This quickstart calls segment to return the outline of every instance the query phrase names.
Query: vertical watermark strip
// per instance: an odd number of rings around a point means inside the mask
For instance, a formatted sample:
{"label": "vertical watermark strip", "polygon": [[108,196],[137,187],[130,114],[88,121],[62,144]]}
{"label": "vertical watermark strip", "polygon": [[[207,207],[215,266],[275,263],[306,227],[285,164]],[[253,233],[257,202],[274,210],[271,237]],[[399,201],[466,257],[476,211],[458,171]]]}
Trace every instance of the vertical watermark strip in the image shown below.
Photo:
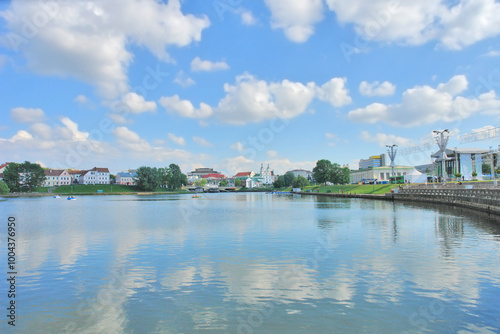
{"label": "vertical watermark strip", "polygon": [[7,238],[6,242],[7,248],[7,268],[6,275],[8,284],[7,289],[8,304],[6,308],[7,312],[6,316],[8,325],[15,327],[16,323],[16,287],[17,271],[16,254],[17,224],[15,216],[10,215],[7,219],[7,223],[6,227],[7,231]]}

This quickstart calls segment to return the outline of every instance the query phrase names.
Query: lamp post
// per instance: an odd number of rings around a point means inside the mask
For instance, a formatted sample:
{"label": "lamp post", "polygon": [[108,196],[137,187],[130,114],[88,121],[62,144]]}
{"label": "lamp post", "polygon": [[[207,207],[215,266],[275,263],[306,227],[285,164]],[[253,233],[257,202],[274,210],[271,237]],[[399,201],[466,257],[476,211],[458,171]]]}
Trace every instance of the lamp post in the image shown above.
{"label": "lamp post", "polygon": [[435,161],[440,162],[441,168],[441,176],[444,180],[445,173],[445,169],[444,171],[445,166],[444,161],[446,161],[448,158],[446,154],[446,148],[448,141],[449,137],[448,135],[449,131],[450,130],[447,129],[443,130],[439,130],[441,131],[434,130],[433,133],[437,135],[435,138],[437,144],[440,150],[439,153],[439,157]]}
{"label": "lamp post", "polygon": [[395,163],[394,163],[397,151],[397,150],[394,148],[398,146],[394,144],[392,145],[386,145],[387,148],[388,146],[388,153],[391,160],[391,164],[390,165],[392,169],[392,175],[390,176],[394,176],[394,171]]}

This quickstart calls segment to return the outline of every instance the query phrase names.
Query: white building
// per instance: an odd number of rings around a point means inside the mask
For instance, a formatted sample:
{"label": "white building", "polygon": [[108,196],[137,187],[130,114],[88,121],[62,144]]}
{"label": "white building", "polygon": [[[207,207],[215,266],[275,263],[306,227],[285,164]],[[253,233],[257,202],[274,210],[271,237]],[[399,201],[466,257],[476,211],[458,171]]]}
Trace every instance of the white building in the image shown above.
{"label": "white building", "polygon": [[261,183],[264,185],[271,185],[275,180],[275,178],[274,171],[270,170],[270,168],[269,163],[264,171],[263,164],[261,164],[260,173],[261,174],[255,175],[261,179]]}
{"label": "white building", "polygon": [[125,185],[132,185],[130,186],[136,185],[137,172],[133,171],[128,171],[130,172],[121,172],[117,173],[115,181],[116,184]]}
{"label": "white building", "polygon": [[79,178],[79,184],[110,184],[110,173],[108,168],[100,168],[94,167],[93,169],[86,171],[82,171],[82,172]]}
{"label": "white building", "polygon": [[295,169],[287,172],[288,173],[293,173],[295,177],[302,176],[308,180],[312,180],[313,176],[313,173],[310,171],[309,171],[302,169]]}
{"label": "white building", "polygon": [[[355,184],[365,182],[373,182],[375,179],[377,183],[388,182],[390,181],[390,176],[392,176],[392,168],[389,166],[385,166],[383,167],[376,167],[368,169],[364,169],[356,170],[350,172],[350,180],[351,184]],[[401,176],[410,173],[414,170],[414,167],[406,166],[394,166],[394,172],[395,176]]]}
{"label": "white building", "polygon": [[44,169],[45,176],[45,180],[42,186],[49,187],[64,185],[70,185],[72,182],[72,178],[68,171],[66,170],[46,169],[45,171]]}

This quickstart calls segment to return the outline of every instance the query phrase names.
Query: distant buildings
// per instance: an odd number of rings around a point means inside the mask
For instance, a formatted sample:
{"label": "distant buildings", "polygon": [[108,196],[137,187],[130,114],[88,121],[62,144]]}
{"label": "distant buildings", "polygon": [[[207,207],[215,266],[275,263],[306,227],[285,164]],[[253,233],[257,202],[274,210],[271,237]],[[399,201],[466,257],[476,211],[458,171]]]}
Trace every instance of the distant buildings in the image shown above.
{"label": "distant buildings", "polygon": [[133,170],[132,171],[122,172],[117,173],[116,176],[115,180],[115,184],[126,185],[135,186],[136,182],[135,178],[137,177],[137,173]]}
{"label": "distant buildings", "polygon": [[[377,167],[364,169],[354,170],[350,172],[350,180],[351,184],[364,183],[372,183],[374,180],[378,183],[389,182],[389,179],[392,174],[392,168],[389,166],[385,166],[381,167]],[[401,176],[410,173],[415,169],[411,166],[394,166],[394,172],[395,176]]]}
{"label": "distant buildings", "polygon": [[102,168],[94,167],[93,169],[85,171],[82,171],[78,181],[79,184],[85,184],[83,185],[92,184],[110,184],[110,173],[108,168]]}
{"label": "distant buildings", "polygon": [[367,159],[361,159],[359,163],[359,169],[364,169],[377,167],[381,167],[386,165],[386,161],[385,154],[381,154],[379,155],[371,156]]}
{"label": "distant buildings", "polygon": [[295,174],[293,175],[296,177],[300,176],[299,175],[304,177],[308,180],[312,180],[313,176],[311,171],[309,171],[302,169],[295,169],[290,171],[286,172],[289,173]]}
{"label": "distant buildings", "polygon": [[186,174],[188,178],[192,177],[201,178],[205,175],[210,174],[221,174],[217,171],[215,171],[211,168],[196,168],[195,171],[192,171]]}
{"label": "distant buildings", "polygon": [[[447,158],[444,163],[444,174],[443,171],[443,164],[436,160],[435,165],[434,165],[438,175],[444,175],[453,178],[455,173],[461,173],[463,177],[463,180],[474,180],[472,173],[477,173],[476,179],[481,180],[483,179],[482,167],[484,163],[493,167],[493,169],[498,168],[499,164],[498,160],[499,152],[491,150],[478,148],[458,148],[454,149],[447,149],[445,151]],[[439,151],[431,155],[432,158],[439,158]]]}
{"label": "distant buildings", "polygon": [[46,169],[44,170],[45,176],[45,180],[43,184],[44,187],[49,187],[65,185],[70,185],[72,182],[72,178],[68,171],[65,169]]}

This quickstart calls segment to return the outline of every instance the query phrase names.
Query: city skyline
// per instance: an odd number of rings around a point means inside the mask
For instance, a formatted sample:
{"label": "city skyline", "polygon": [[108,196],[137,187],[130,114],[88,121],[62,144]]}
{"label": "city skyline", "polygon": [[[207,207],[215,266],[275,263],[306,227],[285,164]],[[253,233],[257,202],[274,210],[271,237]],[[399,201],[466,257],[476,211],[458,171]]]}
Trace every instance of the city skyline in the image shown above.
{"label": "city skyline", "polygon": [[[356,168],[359,160],[386,153],[386,145],[397,144],[399,149],[433,142],[433,130],[450,129],[449,147],[497,147],[498,140],[459,143],[458,135],[500,126],[500,85],[500,28],[496,18],[500,16],[500,4],[492,0],[447,2],[434,1],[406,4],[387,0],[365,3],[359,0],[350,3],[332,0],[287,1],[267,0],[262,2],[238,1],[126,1],[105,0],[70,3],[63,1],[8,1],[0,3],[0,130],[1,162],[30,160],[48,167],[84,169],[99,165],[114,171],[133,169],[143,165],[161,167],[176,163],[185,173],[199,167],[210,167],[228,175],[257,168],[261,163],[268,164],[278,173],[300,168],[311,170],[319,158]],[[435,144],[423,152],[396,156],[396,164],[413,166],[427,163],[438,148]]]}

